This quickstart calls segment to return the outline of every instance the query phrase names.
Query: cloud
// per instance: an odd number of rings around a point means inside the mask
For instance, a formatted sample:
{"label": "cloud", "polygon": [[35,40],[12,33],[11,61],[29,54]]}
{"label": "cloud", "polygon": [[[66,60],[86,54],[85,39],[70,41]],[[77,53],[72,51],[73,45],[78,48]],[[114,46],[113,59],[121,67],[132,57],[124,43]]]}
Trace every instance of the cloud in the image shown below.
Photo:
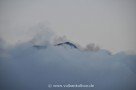
{"label": "cloud", "polygon": [[8,52],[10,48],[7,43],[2,39],[4,38],[0,38],[0,59],[5,58],[7,58],[9,56]]}
{"label": "cloud", "polygon": [[[16,90],[42,90],[44,89],[49,90],[48,86],[46,85],[51,84],[88,84],[93,83],[95,86],[94,90],[103,90],[107,89],[114,90],[121,90],[119,89],[128,90],[134,90],[136,89],[135,85],[136,79],[135,64],[136,56],[127,55],[123,53],[119,53],[114,55],[110,55],[105,51],[107,50],[100,50],[96,52],[91,51],[89,52],[83,51],[76,49],[69,48],[59,47],[53,45],[49,45],[46,49],[35,49],[35,48],[31,42],[27,42],[29,43],[23,43],[9,50],[8,53],[11,56],[8,58],[1,58],[0,63],[0,73],[1,71],[0,79],[1,77],[0,84],[0,89],[5,90],[13,89]],[[66,90],[70,88],[68,88],[58,88],[61,90]],[[90,88],[84,88],[82,89],[89,90],[90,90]],[[74,90],[78,90],[81,88],[74,88]],[[40,39],[36,39],[38,40],[42,39],[38,37]],[[91,49],[92,51],[92,46]]]}

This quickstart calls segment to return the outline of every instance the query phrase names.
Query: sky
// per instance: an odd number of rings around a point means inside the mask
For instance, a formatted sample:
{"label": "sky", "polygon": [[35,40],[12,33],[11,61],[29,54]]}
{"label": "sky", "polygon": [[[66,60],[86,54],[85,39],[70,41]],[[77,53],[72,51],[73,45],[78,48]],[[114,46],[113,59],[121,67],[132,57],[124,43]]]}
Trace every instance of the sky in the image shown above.
{"label": "sky", "polygon": [[135,11],[136,5],[136,1],[134,0],[0,0],[0,37],[4,39],[7,42],[12,45],[14,45],[18,43],[18,41],[22,42],[27,41],[33,37],[38,31],[38,29],[34,29],[38,23],[44,23],[44,25],[48,27],[58,35],[61,36],[66,36],[66,37],[74,42],[78,43],[83,46],[84,46],[90,43],[94,43],[98,45],[102,48],[107,49],[113,52],[128,51],[132,52],[136,52],[136,39],[135,41],[136,35],[136,9]]}

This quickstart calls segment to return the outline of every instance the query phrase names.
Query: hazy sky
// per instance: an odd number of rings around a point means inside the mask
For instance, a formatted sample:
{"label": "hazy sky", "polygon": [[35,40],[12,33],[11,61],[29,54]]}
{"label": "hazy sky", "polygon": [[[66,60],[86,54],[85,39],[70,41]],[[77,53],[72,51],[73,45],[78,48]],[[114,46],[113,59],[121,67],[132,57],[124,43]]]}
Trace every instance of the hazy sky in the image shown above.
{"label": "hazy sky", "polygon": [[67,36],[67,38],[84,46],[89,43],[95,43],[101,47],[115,52],[122,51],[135,51],[136,53],[136,39],[135,41],[136,35],[136,4],[136,0],[0,0],[0,36],[5,39],[5,40],[11,44],[15,44],[18,40],[23,41],[28,40],[36,31],[32,27],[39,23],[43,22],[58,34],[58,35],[63,36],[63,35]]}

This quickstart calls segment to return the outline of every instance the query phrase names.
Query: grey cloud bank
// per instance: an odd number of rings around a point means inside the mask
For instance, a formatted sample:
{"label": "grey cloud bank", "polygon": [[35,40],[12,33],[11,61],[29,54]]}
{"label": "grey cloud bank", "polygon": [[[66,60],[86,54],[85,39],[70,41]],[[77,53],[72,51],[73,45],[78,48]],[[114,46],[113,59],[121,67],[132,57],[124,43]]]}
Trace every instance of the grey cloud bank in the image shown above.
{"label": "grey cloud bank", "polygon": [[[30,42],[24,43],[23,43],[12,48],[6,49],[8,48],[3,48],[4,43],[1,39],[1,45],[0,49],[1,49],[0,53],[4,53],[0,55],[0,89],[3,90],[48,90],[52,89],[48,87],[48,84],[83,84],[87,85],[92,83],[96,86],[95,87],[91,89],[95,90],[128,90],[135,90],[136,88],[135,84],[136,82],[136,55],[128,55],[122,52],[114,55],[111,55],[108,50],[100,49],[100,50],[96,52],[92,51],[83,51],[77,48],[73,48],[69,45],[64,45],[56,46],[48,42],[49,43],[39,43],[38,45],[42,47],[43,48],[38,48],[33,46],[36,44]],[[69,89],[76,90],[90,90],[90,88],[71,88]],[[62,90],[67,90],[70,88],[51,88],[55,90],[57,89]],[[5,54],[5,56],[2,55]]]}

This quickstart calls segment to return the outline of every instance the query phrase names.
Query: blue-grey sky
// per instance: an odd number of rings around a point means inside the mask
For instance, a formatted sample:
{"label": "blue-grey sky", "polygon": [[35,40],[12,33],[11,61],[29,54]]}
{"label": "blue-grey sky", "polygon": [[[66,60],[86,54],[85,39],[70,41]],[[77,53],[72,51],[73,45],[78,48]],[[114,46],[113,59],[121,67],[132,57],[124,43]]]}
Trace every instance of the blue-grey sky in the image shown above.
{"label": "blue-grey sky", "polygon": [[109,50],[114,52],[125,51],[135,51],[136,53],[136,39],[135,41],[136,35],[136,1],[134,0],[0,0],[0,36],[5,39],[8,43],[13,45],[14,44],[18,42],[16,41],[26,41],[30,39],[37,31],[32,28],[33,27],[38,23],[44,22],[49,27],[58,35],[62,36],[65,35],[69,39],[84,46],[89,43],[95,43],[101,47]]}

